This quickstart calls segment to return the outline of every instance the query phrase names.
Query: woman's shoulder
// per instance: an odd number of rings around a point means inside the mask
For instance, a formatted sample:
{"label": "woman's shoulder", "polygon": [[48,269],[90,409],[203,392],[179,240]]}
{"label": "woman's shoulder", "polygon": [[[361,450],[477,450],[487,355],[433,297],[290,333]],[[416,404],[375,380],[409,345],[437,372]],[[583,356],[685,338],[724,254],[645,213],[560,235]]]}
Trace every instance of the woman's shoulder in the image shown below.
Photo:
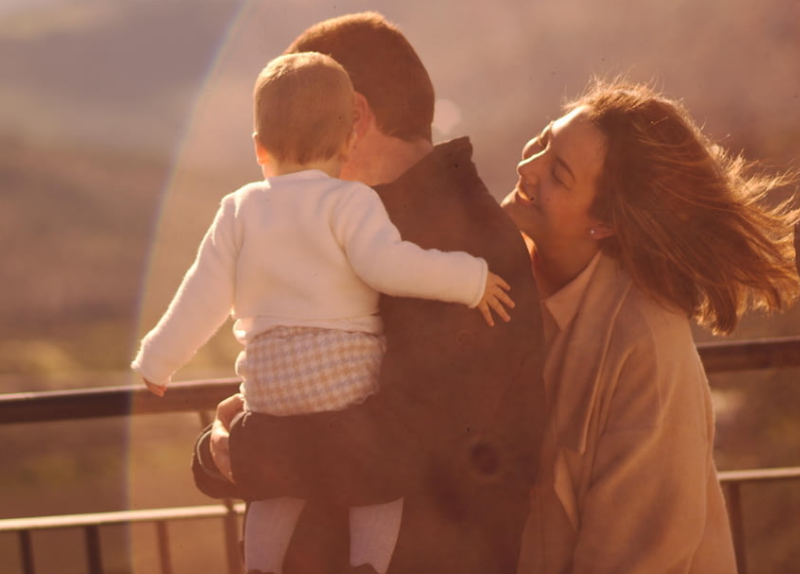
{"label": "woman's shoulder", "polygon": [[651,346],[666,339],[691,337],[689,317],[680,310],[656,299],[637,285],[630,275],[617,260],[601,253],[592,275],[585,299],[591,314],[606,315],[605,319],[611,338],[628,346],[644,347]]}
{"label": "woman's shoulder", "polygon": [[690,318],[683,311],[668,303],[656,299],[642,290],[637,285],[633,284],[621,306],[615,330],[633,342],[654,343],[682,339],[691,340]]}
{"label": "woman's shoulder", "polygon": [[693,386],[695,381],[706,380],[693,336],[690,318],[682,311],[657,300],[633,285],[622,305],[611,336],[609,352],[617,356],[620,365],[627,365],[626,369],[649,374],[647,378],[653,378],[661,394],[668,393],[667,388]]}
{"label": "woman's shoulder", "polygon": [[660,381],[659,385],[673,386],[683,380],[702,378],[702,367],[693,337],[690,319],[682,311],[656,300],[633,285],[622,305],[610,337],[609,352],[619,360],[620,365],[625,364],[630,368],[650,373],[648,376]]}
{"label": "woman's shoulder", "polygon": [[634,428],[658,425],[667,421],[681,421],[695,428],[702,434],[706,432],[704,398],[707,386],[703,368],[692,336],[690,319],[681,311],[658,301],[633,285],[622,304],[610,338],[606,365],[614,375],[614,403],[627,405],[624,418],[615,423],[616,427]]}

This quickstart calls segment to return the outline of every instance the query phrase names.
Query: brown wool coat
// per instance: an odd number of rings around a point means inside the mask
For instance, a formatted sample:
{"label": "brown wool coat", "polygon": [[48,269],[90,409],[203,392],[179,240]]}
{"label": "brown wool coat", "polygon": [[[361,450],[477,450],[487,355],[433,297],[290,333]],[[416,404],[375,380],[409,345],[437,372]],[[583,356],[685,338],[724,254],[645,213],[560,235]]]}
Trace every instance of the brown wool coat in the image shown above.
{"label": "brown wool coat", "polygon": [[309,500],[311,506],[322,504],[352,506],[385,502],[401,497],[405,499],[403,522],[389,574],[457,573],[462,574],[513,574],[516,568],[522,532],[528,511],[528,494],[536,469],[544,422],[543,347],[538,298],[525,246],[517,229],[482,183],[471,159],[472,147],[466,137],[442,144],[394,182],[375,188],[403,238],[427,248],[466,251],[486,259],[490,269],[508,281],[515,304],[511,322],[488,327],[478,312],[459,305],[405,298],[381,297],[381,309],[388,343],[382,366],[379,393],[341,411],[282,417],[248,413],[234,422],[230,440],[233,471],[242,497],[249,500],[289,495]]}

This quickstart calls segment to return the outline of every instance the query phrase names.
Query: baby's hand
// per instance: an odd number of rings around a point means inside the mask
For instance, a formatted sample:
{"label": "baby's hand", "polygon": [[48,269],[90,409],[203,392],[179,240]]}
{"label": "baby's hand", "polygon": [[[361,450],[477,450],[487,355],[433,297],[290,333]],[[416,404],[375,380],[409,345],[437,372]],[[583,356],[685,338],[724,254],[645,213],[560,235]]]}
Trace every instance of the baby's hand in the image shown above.
{"label": "baby's hand", "polygon": [[494,326],[494,321],[491,312],[493,310],[506,322],[510,321],[510,317],[508,314],[504,305],[510,308],[514,308],[515,304],[506,291],[510,290],[510,286],[499,276],[489,271],[487,276],[486,287],[483,297],[477,306],[489,326]]}
{"label": "baby's hand", "polygon": [[160,386],[155,384],[151,382],[144,378],[143,380],[148,390],[153,394],[159,397],[163,397],[166,391],[166,387]]}

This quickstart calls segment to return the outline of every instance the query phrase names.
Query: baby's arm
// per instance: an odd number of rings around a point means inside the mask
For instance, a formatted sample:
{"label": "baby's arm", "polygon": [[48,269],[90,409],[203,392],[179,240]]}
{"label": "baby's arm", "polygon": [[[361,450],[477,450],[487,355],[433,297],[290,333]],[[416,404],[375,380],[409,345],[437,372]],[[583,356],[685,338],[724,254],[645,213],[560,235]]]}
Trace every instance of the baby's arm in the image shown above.
{"label": "baby's arm", "polygon": [[513,302],[506,292],[510,288],[503,279],[491,273],[485,260],[462,251],[445,251],[424,248],[411,242],[402,240],[399,231],[391,221],[382,203],[375,192],[365,185],[352,191],[340,205],[333,226],[338,239],[344,247],[349,261],[357,275],[375,290],[396,297],[412,297],[464,304],[470,308],[478,308],[489,325],[494,325],[492,310],[505,321],[510,319],[505,307],[513,308]]}
{"label": "baby's arm", "polygon": [[194,262],[188,271],[165,313],[154,328],[143,338],[138,352],[131,366],[142,378],[145,385],[152,394],[163,398],[172,375],[183,365],[191,359],[194,354],[224,322],[230,314],[233,298],[236,247],[233,240],[234,206],[231,201],[224,201],[201,244]]}

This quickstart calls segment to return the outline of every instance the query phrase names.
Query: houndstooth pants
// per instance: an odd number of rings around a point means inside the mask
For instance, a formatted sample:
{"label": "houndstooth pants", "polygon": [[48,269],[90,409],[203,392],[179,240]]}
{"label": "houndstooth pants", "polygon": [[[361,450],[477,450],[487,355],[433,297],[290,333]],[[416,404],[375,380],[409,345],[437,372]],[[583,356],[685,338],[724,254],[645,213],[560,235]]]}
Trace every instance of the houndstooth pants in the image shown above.
{"label": "houndstooth pants", "polygon": [[[236,370],[243,380],[241,388],[246,410],[277,415],[285,415],[336,410],[361,401],[378,390],[377,379],[386,341],[382,335],[329,329],[281,326],[261,334],[248,343],[237,359]],[[246,569],[280,572],[289,542],[305,502],[294,498],[280,498],[250,502],[245,520],[244,539]],[[350,508],[350,561],[352,565],[371,564],[379,574],[386,573],[398,536],[403,512],[403,499],[388,503]]]}
{"label": "houndstooth pants", "polygon": [[286,415],[338,410],[361,401],[378,390],[377,378],[385,346],[384,336],[369,333],[320,328],[279,326],[262,333],[248,343],[237,359],[236,372],[243,380],[241,387],[246,410],[277,415]]}

